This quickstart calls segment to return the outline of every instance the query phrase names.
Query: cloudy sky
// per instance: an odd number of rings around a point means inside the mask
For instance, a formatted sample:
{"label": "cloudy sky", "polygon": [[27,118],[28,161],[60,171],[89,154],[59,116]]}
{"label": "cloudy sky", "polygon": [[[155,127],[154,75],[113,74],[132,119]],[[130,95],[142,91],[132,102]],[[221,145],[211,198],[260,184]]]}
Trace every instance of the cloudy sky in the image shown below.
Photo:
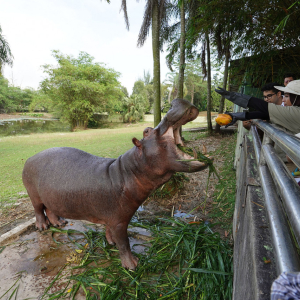
{"label": "cloudy sky", "polygon": [[[23,88],[27,87],[38,88],[40,82],[44,77],[41,66],[45,64],[55,64],[55,60],[51,55],[51,50],[60,50],[62,53],[77,56],[80,51],[84,51],[95,57],[95,61],[103,63],[121,73],[120,81],[131,93],[134,82],[143,75],[144,70],[152,72],[153,66],[151,43],[151,32],[145,45],[141,49],[136,46],[139,29],[142,23],[145,1],[127,0],[129,18],[130,22],[130,31],[126,30],[123,14],[120,10],[121,0],[112,0],[110,4],[103,0],[0,0],[0,24],[2,28],[2,33],[9,43],[14,56],[14,64],[12,68],[6,66],[3,75],[14,84]],[[161,55],[161,80],[163,81],[168,70],[166,66],[164,54]]]}

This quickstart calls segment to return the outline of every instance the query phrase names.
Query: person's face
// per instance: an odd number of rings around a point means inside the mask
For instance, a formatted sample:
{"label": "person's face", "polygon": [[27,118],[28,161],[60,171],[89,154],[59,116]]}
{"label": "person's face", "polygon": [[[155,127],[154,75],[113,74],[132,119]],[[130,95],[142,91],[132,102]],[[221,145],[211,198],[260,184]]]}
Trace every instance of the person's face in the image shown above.
{"label": "person's face", "polygon": [[286,77],[284,80],[284,86],[287,86],[288,83],[294,80],[293,77]]}
{"label": "person's face", "polygon": [[274,103],[276,105],[281,105],[282,101],[282,99],[281,92],[274,93],[274,91],[270,90],[266,91],[263,91],[264,101],[265,101],[269,103]]}
{"label": "person's face", "polygon": [[284,93],[283,102],[285,107],[286,106],[292,106],[292,102],[291,104],[289,93]]}

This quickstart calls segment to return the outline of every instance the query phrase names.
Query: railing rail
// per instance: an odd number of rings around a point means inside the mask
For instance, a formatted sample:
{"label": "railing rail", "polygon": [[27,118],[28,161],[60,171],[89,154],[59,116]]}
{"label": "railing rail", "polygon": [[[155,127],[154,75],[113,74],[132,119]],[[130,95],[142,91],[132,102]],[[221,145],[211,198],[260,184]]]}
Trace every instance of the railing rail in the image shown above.
{"label": "railing rail", "polygon": [[251,132],[253,139],[254,148],[262,186],[264,193],[265,201],[275,253],[277,271],[279,275],[282,272],[291,272],[300,271],[300,261],[293,238],[293,233],[300,247],[300,188],[281,159],[278,156],[273,147],[274,142],[290,157],[297,166],[300,166],[300,139],[289,133],[279,129],[273,125],[260,120],[255,120],[254,124],[264,132],[264,139],[262,144],[256,127],[252,125]]}
{"label": "railing rail", "polygon": [[300,169],[300,139],[295,136],[291,133],[282,130],[278,128],[273,126],[272,124],[265,122],[261,120],[255,120],[255,124],[268,135],[268,137],[272,139],[293,161]]}

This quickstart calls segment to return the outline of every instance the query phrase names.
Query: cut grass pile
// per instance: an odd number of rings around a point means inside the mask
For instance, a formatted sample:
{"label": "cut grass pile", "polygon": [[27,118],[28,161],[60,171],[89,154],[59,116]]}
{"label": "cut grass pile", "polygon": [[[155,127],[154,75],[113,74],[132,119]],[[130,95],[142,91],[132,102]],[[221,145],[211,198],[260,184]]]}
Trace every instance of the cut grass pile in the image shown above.
{"label": "cut grass pile", "polygon": [[[78,235],[78,231],[52,228],[53,232],[63,232],[67,234],[72,242],[76,243],[80,257],[75,264],[65,266],[64,271],[58,274],[45,292],[42,299],[74,299],[80,288],[88,300],[97,299],[140,299],[231,299],[232,291],[232,247],[210,228],[203,223],[197,222],[186,223],[176,219],[157,219],[156,224],[142,223],[131,223],[132,225],[142,227],[151,231],[153,239],[147,243],[145,254],[133,253],[140,259],[136,271],[125,270],[121,265],[117,249],[107,243],[104,232],[97,232],[90,229],[82,234],[84,238],[76,240],[71,238],[72,232]],[[55,286],[56,291],[52,293],[48,292]]]}

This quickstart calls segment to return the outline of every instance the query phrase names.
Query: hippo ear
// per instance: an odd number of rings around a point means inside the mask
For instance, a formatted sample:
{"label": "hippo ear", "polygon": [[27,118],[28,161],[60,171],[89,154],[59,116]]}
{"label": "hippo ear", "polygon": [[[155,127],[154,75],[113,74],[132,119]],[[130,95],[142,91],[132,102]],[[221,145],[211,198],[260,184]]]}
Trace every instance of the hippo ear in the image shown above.
{"label": "hippo ear", "polygon": [[133,143],[136,147],[140,148],[142,145],[140,141],[134,137],[132,140]]}

